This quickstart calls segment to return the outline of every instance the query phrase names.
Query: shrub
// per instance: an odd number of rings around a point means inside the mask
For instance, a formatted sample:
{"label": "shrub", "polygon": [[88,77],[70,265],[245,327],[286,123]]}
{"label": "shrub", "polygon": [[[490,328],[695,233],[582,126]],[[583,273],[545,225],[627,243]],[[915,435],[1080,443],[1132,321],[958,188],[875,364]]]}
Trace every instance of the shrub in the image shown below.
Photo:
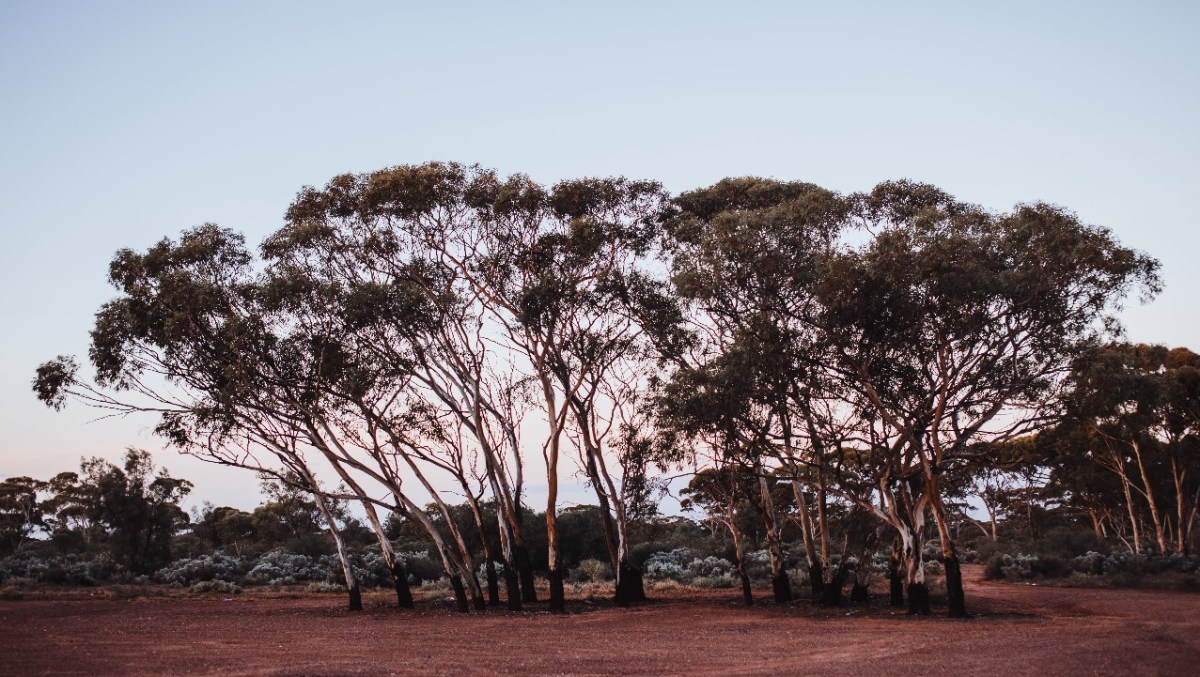
{"label": "shrub", "polygon": [[158,570],[153,576],[154,580],[164,583],[179,586],[190,586],[198,582],[217,580],[235,582],[240,579],[245,564],[242,559],[220,552],[193,558],[186,558],[178,560]]}
{"label": "shrub", "polygon": [[1060,578],[1068,576],[1072,570],[1071,566],[1058,557],[1048,555],[1036,558],[1030,563],[1031,573],[1034,575],[1049,578]]}
{"label": "shrub", "polygon": [[986,580],[998,580],[1004,578],[1003,568],[1004,564],[1004,556],[1000,554],[993,554],[988,560],[985,566],[984,572]]}
{"label": "shrub", "polygon": [[239,586],[231,582],[220,580],[206,580],[191,586],[190,591],[197,594],[211,593],[230,594],[239,594],[243,591]]}
{"label": "shrub", "polygon": [[413,552],[398,552],[397,556],[401,558],[409,575],[409,581],[411,585],[421,585],[423,581],[434,580],[444,577],[444,573],[441,563],[431,558],[424,552],[415,551]]}
{"label": "shrub", "polygon": [[58,557],[38,557],[27,555],[21,555],[0,560],[0,582],[9,577],[32,578],[44,583],[60,585],[93,586],[102,583],[127,580],[129,576],[129,571],[106,555],[100,555],[88,558],[78,555],[70,555]]}
{"label": "shrub", "polygon": [[683,583],[688,576],[686,569],[686,563],[691,555],[686,548],[678,548],[670,551],[658,552],[650,555],[643,564],[643,573],[646,578],[653,579],[668,579]]}
{"label": "shrub", "polygon": [[332,593],[341,593],[346,591],[345,586],[326,582],[314,582],[305,587],[305,591],[311,593],[319,593],[323,594]]}
{"label": "shrub", "polygon": [[331,580],[331,572],[318,560],[306,555],[277,551],[273,551],[262,556],[246,575],[245,580],[251,584],[292,585],[302,582],[312,582]]}
{"label": "shrub", "polygon": [[577,567],[569,572],[569,580],[574,583],[585,583],[589,582],[598,583],[613,580],[613,572],[611,567],[608,563],[595,559],[588,558],[581,561]]}

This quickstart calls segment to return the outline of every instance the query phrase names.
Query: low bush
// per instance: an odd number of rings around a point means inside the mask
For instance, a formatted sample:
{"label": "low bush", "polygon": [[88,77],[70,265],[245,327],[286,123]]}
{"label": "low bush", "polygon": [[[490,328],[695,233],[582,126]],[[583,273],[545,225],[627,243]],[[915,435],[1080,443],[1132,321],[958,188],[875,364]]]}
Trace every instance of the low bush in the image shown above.
{"label": "low bush", "polygon": [[220,551],[212,554],[177,560],[155,572],[153,579],[158,582],[184,587],[200,582],[216,580],[231,582],[239,581],[247,567],[247,561]]}
{"label": "low bush", "polygon": [[579,564],[579,566],[571,570],[568,575],[568,580],[573,583],[596,583],[610,581],[614,579],[613,571],[610,564],[596,559],[584,559]]}
{"label": "low bush", "polygon": [[314,582],[305,587],[305,592],[326,594],[335,593],[342,593],[346,592],[346,586],[325,582]]}
{"label": "low bush", "polygon": [[190,588],[190,592],[198,594],[212,593],[229,594],[241,594],[242,588],[235,584],[224,580],[206,580],[195,584]]}

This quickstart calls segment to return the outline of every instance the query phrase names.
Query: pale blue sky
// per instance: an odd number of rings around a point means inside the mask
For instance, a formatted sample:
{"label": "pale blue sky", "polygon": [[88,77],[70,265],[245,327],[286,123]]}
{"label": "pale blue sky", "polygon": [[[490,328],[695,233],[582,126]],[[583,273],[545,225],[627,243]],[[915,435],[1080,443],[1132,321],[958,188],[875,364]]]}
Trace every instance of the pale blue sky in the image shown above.
{"label": "pale blue sky", "polygon": [[[1197,211],[1200,206],[1200,3],[1180,2],[827,2],[381,3],[329,2],[79,3],[0,0],[0,200],[3,349],[0,353],[0,475],[46,475],[75,467],[81,454],[116,458],[129,443],[155,449],[150,419],[96,422],[79,406],[55,415],[34,401],[28,385],[36,364],[59,353],[85,354],[92,312],[113,294],[104,282],[108,257],[121,246],[141,247],[205,220],[242,230],[253,243],[273,229],[296,190],[339,173],[437,159],[473,162],[550,181],[572,176],[617,174],[658,179],[674,190],[698,187],[727,176],[752,174],[811,181],[841,191],[866,189],[883,179],[909,177],[937,184],[962,198],[999,210],[1029,199],[1061,203],[1162,260],[1167,290],[1154,304],[1125,313],[1131,338],[1200,348]],[[197,498],[252,506],[252,477],[165,454],[165,465],[197,482]]]}

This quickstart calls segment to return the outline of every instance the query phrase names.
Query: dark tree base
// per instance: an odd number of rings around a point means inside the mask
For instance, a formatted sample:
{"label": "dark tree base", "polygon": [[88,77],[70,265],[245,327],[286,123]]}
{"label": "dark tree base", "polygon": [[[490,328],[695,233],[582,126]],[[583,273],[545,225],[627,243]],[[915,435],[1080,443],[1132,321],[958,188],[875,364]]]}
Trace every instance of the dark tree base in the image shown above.
{"label": "dark tree base", "polygon": [[619,565],[618,581],[615,592],[615,600],[618,604],[625,605],[632,603],[645,601],[646,599],[641,569],[624,560]]}
{"label": "dark tree base", "polygon": [[485,611],[487,607],[486,601],[482,594],[477,594],[476,591],[479,587],[477,577],[472,575],[475,585],[472,589],[471,594],[471,601],[473,608],[477,611]]}
{"label": "dark tree base", "polygon": [[740,573],[740,577],[743,601],[746,606],[753,606],[753,596],[751,584],[749,577],[744,573]]}
{"label": "dark tree base", "polygon": [[945,559],[944,563],[949,608],[948,615],[952,618],[968,618],[965,602],[965,594],[963,589],[961,569],[956,555]]}
{"label": "dark tree base", "polygon": [[825,585],[819,602],[824,606],[841,606],[843,599],[843,591],[846,574],[840,566],[834,576],[833,580]]}
{"label": "dark tree base", "polygon": [[928,590],[925,584],[921,583],[908,585],[908,594],[909,598],[908,607],[908,615],[927,615],[931,613],[930,603]]}
{"label": "dark tree base", "polygon": [[812,599],[815,603],[821,599],[824,592],[824,583],[823,579],[824,571],[822,564],[818,561],[814,561],[810,566],[809,576]]}
{"label": "dark tree base", "polygon": [[890,591],[890,605],[894,607],[902,607],[905,605],[904,596],[904,588],[902,579],[897,562],[893,560],[892,567],[889,573]]}
{"label": "dark tree base", "polygon": [[504,575],[505,579],[507,599],[507,609],[510,611],[522,611],[522,606],[521,591],[517,573],[511,567],[506,566]]}
{"label": "dark tree base", "polygon": [[534,603],[538,602],[534,576],[528,552],[524,546],[514,547],[514,557],[516,561],[520,578],[521,596],[523,602],[528,603]]}
{"label": "dark tree base", "polygon": [[461,613],[466,613],[470,610],[464,586],[462,582],[457,576],[451,575],[450,580],[453,589],[457,610]]}
{"label": "dark tree base", "polygon": [[355,585],[348,590],[349,601],[348,599],[348,607],[349,611],[362,611],[363,607],[359,585]]}
{"label": "dark tree base", "polygon": [[500,603],[500,597],[498,579],[494,562],[489,558],[486,563],[487,593],[488,605],[492,607],[497,607]]}
{"label": "dark tree base", "polygon": [[864,603],[869,601],[869,591],[867,586],[859,583],[856,581],[853,586],[850,597],[851,602],[858,603]]}
{"label": "dark tree base", "polygon": [[407,578],[407,574],[402,564],[397,560],[392,569],[393,584],[397,595],[397,604],[399,608],[406,608],[410,609],[414,607],[414,602]]}
{"label": "dark tree base", "polygon": [[565,595],[563,583],[563,578],[561,570],[553,569],[549,572],[550,594],[549,606],[551,612],[561,613],[565,612]]}
{"label": "dark tree base", "polygon": [[793,597],[790,585],[790,581],[785,569],[772,578],[772,585],[774,601],[781,604],[793,601]]}

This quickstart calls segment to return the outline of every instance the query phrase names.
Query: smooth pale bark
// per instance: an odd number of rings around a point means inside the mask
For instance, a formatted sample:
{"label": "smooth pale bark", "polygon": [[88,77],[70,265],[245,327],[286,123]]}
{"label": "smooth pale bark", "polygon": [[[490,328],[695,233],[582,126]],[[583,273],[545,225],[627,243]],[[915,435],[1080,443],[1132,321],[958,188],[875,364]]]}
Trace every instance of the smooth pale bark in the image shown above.
{"label": "smooth pale bark", "polygon": [[1142,549],[1139,525],[1135,510],[1131,487],[1131,482],[1127,474],[1124,469],[1123,461],[1114,450],[1112,453],[1113,467],[1121,480],[1126,506],[1130,521],[1134,552],[1140,553]]}
{"label": "smooth pale bark", "polygon": [[942,499],[936,488],[936,478],[931,480],[927,478],[932,488],[930,495],[930,503],[939,534],[939,538],[942,550],[945,579],[947,588],[948,614],[950,618],[966,618],[968,615],[966,607],[960,564]]}
{"label": "smooth pale bark", "polygon": [[[317,493],[313,493],[314,502],[329,528],[330,534],[335,543],[336,551],[343,570],[343,574],[348,595],[348,610],[353,611],[359,611],[363,610],[360,587],[348,557],[348,553],[343,539],[337,526],[336,520],[325,503],[325,499]],[[308,479],[311,483],[312,479],[310,475]]]}
{"label": "smooth pale bark", "polygon": [[904,607],[904,590],[903,577],[901,572],[903,558],[901,540],[897,535],[893,542],[889,562],[889,604],[894,607]]}
{"label": "smooth pale bark", "polygon": [[906,573],[906,584],[908,599],[908,611],[909,615],[922,614],[929,615],[931,611],[928,590],[926,583],[920,530],[905,524],[900,530],[900,537]]}
{"label": "smooth pale bark", "polygon": [[841,606],[843,599],[843,589],[849,573],[847,565],[847,556],[849,552],[849,540],[848,538],[842,552],[838,566],[834,569],[825,584],[819,602],[825,606]]}
{"label": "smooth pale bark", "polygon": [[616,575],[614,596],[617,603],[623,605],[646,600],[641,570],[631,563],[627,518],[615,484],[605,462],[600,442],[594,437],[587,407],[575,396],[571,400],[575,420],[578,427],[586,460],[585,467],[599,504],[601,521],[612,567]]}
{"label": "smooth pale bark", "polygon": [[792,465],[793,477],[791,481],[792,488],[798,511],[806,560],[809,570],[810,585],[812,598],[815,602],[819,598],[824,586],[824,573],[823,560],[818,557],[815,546],[812,523],[801,482],[796,475],[799,469],[793,460]]}
{"label": "smooth pale bark", "polygon": [[1103,520],[1095,508],[1088,508],[1089,516],[1093,524],[1094,537],[1098,543],[1102,542],[1106,534],[1103,523]]}
{"label": "smooth pale bark", "polygon": [[776,603],[786,603],[794,600],[786,568],[786,564],[782,549],[781,530],[770,489],[769,483],[763,472],[761,461],[756,458],[754,464],[754,470],[758,480],[764,525],[766,529],[767,542],[770,559],[773,596]]}
{"label": "smooth pale bark", "polygon": [[746,570],[744,545],[741,533],[736,524],[736,493],[733,493],[726,505],[726,515],[725,524],[729,530],[734,544],[735,552],[735,562],[741,586],[744,603],[748,606],[753,605],[753,596],[751,584]]}
{"label": "smooth pale bark", "polygon": [[397,596],[397,604],[399,608],[413,608],[414,602],[408,582],[407,573],[403,563],[395,553],[391,543],[387,536],[373,504],[369,501],[363,500],[362,504],[373,532],[376,534],[384,560],[392,576],[393,586]]}
{"label": "smooth pale bark", "polygon": [[487,596],[487,602],[489,606],[499,606],[500,602],[498,579],[495,564],[494,557],[484,525],[484,521],[477,501],[471,491],[466,491],[465,494],[476,528],[477,535],[482,545],[485,563]]}
{"label": "smooth pale bark", "polygon": [[1159,554],[1167,554],[1169,550],[1167,538],[1164,530],[1163,521],[1160,515],[1151,482],[1144,463],[1139,442],[1133,441],[1131,445],[1137,462],[1143,486],[1141,491],[1149,506],[1152,524],[1155,532],[1156,541],[1159,548]]}

